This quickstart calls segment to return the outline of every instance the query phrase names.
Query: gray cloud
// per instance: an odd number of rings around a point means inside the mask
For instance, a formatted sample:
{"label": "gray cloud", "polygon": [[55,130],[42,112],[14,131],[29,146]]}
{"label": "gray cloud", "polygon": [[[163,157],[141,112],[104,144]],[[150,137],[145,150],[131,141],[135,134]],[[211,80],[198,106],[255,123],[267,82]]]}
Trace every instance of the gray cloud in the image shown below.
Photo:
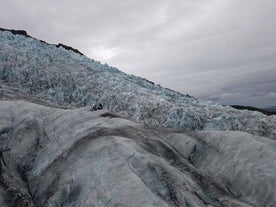
{"label": "gray cloud", "polygon": [[117,67],[125,72],[145,77],[170,88],[199,97],[210,98],[225,104],[240,104],[260,106],[276,105],[276,100],[274,95],[276,91],[276,40],[276,4],[274,0],[246,0],[242,1],[234,0],[179,0],[175,1],[163,0],[142,1],[138,0],[127,1],[119,0],[51,0],[47,1],[27,0],[9,0],[2,3],[0,9],[0,27],[24,29],[34,36],[52,43],[62,42],[79,49],[88,56]]}
{"label": "gray cloud", "polygon": [[274,92],[269,92],[267,95],[268,98],[274,100],[276,100],[276,93]]}

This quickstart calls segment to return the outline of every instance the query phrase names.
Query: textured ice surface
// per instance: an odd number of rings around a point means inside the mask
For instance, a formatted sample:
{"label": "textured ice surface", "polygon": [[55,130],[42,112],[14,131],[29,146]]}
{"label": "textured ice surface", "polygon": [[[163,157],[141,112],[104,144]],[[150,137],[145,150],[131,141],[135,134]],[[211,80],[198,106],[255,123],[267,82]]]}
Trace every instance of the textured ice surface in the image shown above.
{"label": "textured ice surface", "polygon": [[183,95],[155,84],[145,79],[130,75],[124,73],[115,68],[90,59],[84,56],[54,45],[47,44],[32,38],[27,38],[21,35],[13,35],[11,32],[0,32],[0,76],[2,89],[2,94],[7,94],[6,91],[11,89],[11,94],[29,94],[34,99],[42,100],[68,107],[78,107],[98,104],[102,104],[104,108],[136,121],[143,122],[149,126],[181,129],[188,130],[235,130],[248,132],[257,135],[265,136],[275,139],[276,135],[276,116],[269,117],[257,112],[242,111],[208,101],[200,100]]}
{"label": "textured ice surface", "polygon": [[[20,35],[14,35],[9,32],[0,32],[0,206],[43,207],[129,206],[134,207],[148,206],[219,207],[274,207],[276,202],[276,135],[276,116],[268,117],[258,112],[242,111],[183,95],[155,84],[142,78],[122,73],[117,69],[92,60],[84,56],[62,48]],[[154,128],[148,126],[179,129],[178,130]],[[21,99],[29,101],[2,101],[7,100]]]}
{"label": "textured ice surface", "polygon": [[148,206],[161,207],[165,206],[182,207],[274,207],[276,202],[276,149],[275,140],[263,137],[259,137],[243,132],[204,132],[172,133],[167,130],[154,130],[137,123],[121,118],[106,110],[91,111],[89,107],[71,110],[52,108],[21,101],[0,101],[0,179],[0,206],[47,207],[109,207],[128,206],[135,207]]}

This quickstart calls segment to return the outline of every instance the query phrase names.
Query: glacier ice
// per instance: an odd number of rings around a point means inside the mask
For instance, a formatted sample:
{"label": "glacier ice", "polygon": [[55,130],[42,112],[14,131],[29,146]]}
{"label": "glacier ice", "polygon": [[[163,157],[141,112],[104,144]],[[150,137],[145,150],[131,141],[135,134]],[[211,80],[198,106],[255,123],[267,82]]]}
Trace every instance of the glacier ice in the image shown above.
{"label": "glacier ice", "polygon": [[234,130],[243,131],[276,139],[276,116],[267,116],[257,112],[253,113],[249,111],[240,111],[228,106],[223,106],[219,104],[208,101],[198,99],[164,88],[145,79],[124,73],[115,68],[91,59],[62,47],[57,48],[56,46],[31,38],[27,38],[21,35],[14,35],[6,30],[0,33],[0,77],[2,88],[2,92],[6,88],[11,88],[18,91],[22,94],[30,94],[38,99],[53,103],[67,107],[79,107],[102,104],[104,108],[136,121],[141,122],[153,127],[159,127],[172,128],[182,130]]}

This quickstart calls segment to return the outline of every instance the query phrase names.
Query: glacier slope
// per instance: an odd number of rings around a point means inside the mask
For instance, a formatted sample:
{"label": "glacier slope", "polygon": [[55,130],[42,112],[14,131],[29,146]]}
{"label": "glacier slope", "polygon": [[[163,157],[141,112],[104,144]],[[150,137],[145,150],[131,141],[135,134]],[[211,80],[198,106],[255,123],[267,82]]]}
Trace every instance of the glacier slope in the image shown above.
{"label": "glacier slope", "polygon": [[62,47],[57,47],[35,39],[21,35],[15,35],[7,31],[0,31],[0,81],[1,79],[0,95],[5,96],[6,92],[10,90],[11,94],[16,93],[23,95],[30,96],[34,99],[65,107],[77,107],[101,104],[107,109],[117,113],[124,117],[137,121],[142,122],[149,126],[157,127],[172,128],[182,130],[221,130],[244,131],[252,134],[265,136],[276,140],[276,116],[269,117],[257,112],[244,111],[236,110],[231,107],[213,103],[209,101],[199,100],[162,87],[151,82],[145,79],[123,73],[117,69],[93,60],[72,51],[67,50]]}

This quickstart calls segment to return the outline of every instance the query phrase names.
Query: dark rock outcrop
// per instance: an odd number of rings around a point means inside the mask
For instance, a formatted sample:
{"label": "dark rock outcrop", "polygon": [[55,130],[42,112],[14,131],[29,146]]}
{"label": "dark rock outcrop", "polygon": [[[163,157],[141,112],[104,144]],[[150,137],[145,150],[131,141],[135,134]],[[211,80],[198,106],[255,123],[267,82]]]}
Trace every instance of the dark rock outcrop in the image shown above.
{"label": "dark rock outcrop", "polygon": [[[38,39],[35,38],[29,35],[26,31],[22,30],[18,30],[10,29],[0,28],[0,31],[6,31],[10,32],[15,35],[20,35],[24,36],[28,38],[32,38],[36,40]],[[54,46],[58,47],[57,48],[61,47],[69,51],[74,51],[72,52],[82,55],[84,54],[82,53],[78,50],[72,47],[65,45],[61,43],[58,44]],[[42,40],[37,40],[39,41],[46,44],[49,44]]]}
{"label": "dark rock outcrop", "polygon": [[0,31],[8,31],[15,35],[22,35],[26,37],[30,37],[32,36],[28,35],[26,31],[22,30],[16,30],[10,29],[12,30],[8,29],[0,28]]}
{"label": "dark rock outcrop", "polygon": [[83,55],[83,53],[82,53],[78,50],[69,46],[59,43],[60,44],[56,45],[57,48],[62,47],[67,50],[72,51],[81,55]]}

